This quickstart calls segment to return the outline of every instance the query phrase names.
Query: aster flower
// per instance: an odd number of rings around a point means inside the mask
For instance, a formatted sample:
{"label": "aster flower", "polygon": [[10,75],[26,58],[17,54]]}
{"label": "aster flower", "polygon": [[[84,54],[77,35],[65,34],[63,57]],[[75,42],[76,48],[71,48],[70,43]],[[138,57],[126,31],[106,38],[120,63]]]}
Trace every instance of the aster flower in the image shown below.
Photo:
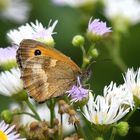
{"label": "aster flower", "polygon": [[0,15],[1,17],[11,20],[21,23],[26,21],[28,19],[28,15],[30,8],[29,4],[24,0],[1,0],[0,4],[1,3],[2,3],[2,7]]}
{"label": "aster flower", "polygon": [[0,65],[2,65],[6,64],[4,65],[9,64],[7,65],[13,64],[15,67],[16,63],[16,55],[17,47],[15,46],[11,47],[3,48],[0,48]]}
{"label": "aster flower", "polygon": [[127,96],[127,94],[126,89],[122,86],[116,87],[116,84],[111,83],[107,88],[107,85],[104,89],[104,96],[101,96],[99,95],[95,98],[90,92],[89,96],[89,100],[86,106],[84,106],[84,110],[83,113],[87,120],[96,125],[103,125],[112,124],[116,122],[126,115],[129,112],[131,104],[132,104],[130,101],[129,96]]}
{"label": "aster flower", "polygon": [[0,94],[4,95],[5,96],[12,96],[12,95],[20,92],[23,91],[23,83],[20,78],[20,70],[18,68],[15,68],[11,69],[11,71],[5,71],[0,73]]}
{"label": "aster flower", "polygon": [[136,71],[135,72],[133,68],[129,69],[128,68],[127,72],[126,72],[124,77],[125,85],[128,90],[132,95],[140,100],[140,68]]}
{"label": "aster flower", "polygon": [[9,126],[9,124],[7,124],[3,121],[1,121],[0,124],[0,139],[3,140],[27,140],[24,138],[18,138],[21,136],[15,131],[14,130],[15,126],[13,125],[14,126]]}
{"label": "aster flower", "polygon": [[135,24],[139,22],[140,22],[140,1],[138,0],[104,0],[105,2],[104,1],[105,7],[105,11],[104,9],[105,13],[106,17],[107,17],[112,20],[115,20],[115,18],[121,17],[122,21],[124,19],[133,24]]}
{"label": "aster flower", "polygon": [[67,92],[69,97],[70,96],[72,100],[70,101],[73,102],[81,101],[87,97],[90,90],[86,89],[83,88],[80,82],[79,76],[77,79],[77,85],[72,85],[74,86],[70,89],[72,90],[67,91],[66,94]]}
{"label": "aster flower", "polygon": [[31,39],[40,41],[45,43],[50,46],[51,45],[53,44],[54,46],[54,41],[52,37],[53,33],[54,34],[56,33],[54,32],[53,31],[58,21],[57,20],[51,25],[53,26],[50,26],[51,22],[50,20],[48,27],[48,28],[43,27],[43,26],[37,19],[35,23],[35,24],[31,22],[29,25],[27,22],[27,24],[20,27],[16,30],[10,30],[7,35],[8,35],[9,39],[14,43],[18,45],[19,45],[22,40],[25,39]]}
{"label": "aster flower", "polygon": [[89,4],[93,4],[97,1],[95,0],[52,0],[55,4],[63,6],[64,5],[68,5],[72,7],[78,7]]}
{"label": "aster flower", "polygon": [[111,27],[107,27],[106,24],[106,22],[99,21],[101,20],[99,19],[94,19],[92,22],[92,17],[89,21],[87,32],[92,35],[95,36],[102,36],[107,33],[112,32]]}

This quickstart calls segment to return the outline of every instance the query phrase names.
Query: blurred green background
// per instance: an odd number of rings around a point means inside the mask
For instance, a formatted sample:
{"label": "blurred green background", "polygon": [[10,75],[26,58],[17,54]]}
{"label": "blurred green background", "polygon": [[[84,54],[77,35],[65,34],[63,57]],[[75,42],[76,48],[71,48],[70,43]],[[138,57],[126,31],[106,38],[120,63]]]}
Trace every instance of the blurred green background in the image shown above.
{"label": "blurred green background", "polygon": [[[61,51],[68,56],[69,56],[80,66],[82,62],[82,53],[80,49],[78,48],[73,47],[71,43],[72,37],[77,34],[83,34],[79,25],[81,24],[80,20],[81,20],[82,13],[78,10],[67,6],[63,7],[54,5],[50,1],[46,0],[29,0],[30,5],[31,3],[32,8],[28,22],[34,22],[37,18],[44,26],[48,26],[48,23],[51,18],[54,22],[57,18],[59,22],[54,30],[58,33],[57,34],[53,36],[55,40],[56,44],[56,48]],[[123,81],[122,73],[118,67],[112,63],[112,60],[111,60],[107,51],[103,45],[104,44],[99,44],[98,48],[99,50],[100,55],[96,63],[93,64],[92,69],[93,70],[92,77],[90,83],[91,83],[91,87],[97,95],[98,94],[102,94],[103,86],[108,85],[112,81],[116,82],[118,84],[122,83]],[[121,55],[124,61],[127,65],[129,68],[134,67],[135,69],[139,67],[140,65],[140,24],[135,25],[129,28],[129,33],[125,36],[122,37],[121,46]],[[7,39],[6,34],[8,31],[10,29],[19,27],[20,25],[8,20],[0,19],[0,46],[3,47],[9,46],[10,44]],[[135,114],[132,117],[130,121],[130,130],[129,134],[125,137],[118,137],[118,140],[120,139],[129,140],[131,139],[136,140],[140,139],[140,131],[139,129],[135,130],[134,127],[136,126],[140,126],[139,115],[140,117],[140,110],[137,110]],[[4,109],[8,108],[8,104],[10,100],[10,99],[0,96],[0,111]],[[93,16],[93,20],[95,18],[99,18],[105,21],[106,20],[101,11],[97,9],[95,14],[94,12]],[[107,59],[110,59],[107,61],[103,61]]]}

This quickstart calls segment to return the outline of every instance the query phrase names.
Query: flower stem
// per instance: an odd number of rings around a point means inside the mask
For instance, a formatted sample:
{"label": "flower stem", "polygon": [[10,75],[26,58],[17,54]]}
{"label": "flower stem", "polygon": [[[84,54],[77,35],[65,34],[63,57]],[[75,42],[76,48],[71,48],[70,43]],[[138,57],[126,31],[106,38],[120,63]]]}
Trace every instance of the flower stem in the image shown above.
{"label": "flower stem", "polygon": [[135,106],[133,110],[128,114],[124,120],[124,121],[128,121],[130,118],[135,112],[137,110],[138,106]]}
{"label": "flower stem", "polygon": [[31,116],[31,117],[36,119],[36,116],[28,112],[17,112],[19,113],[14,113],[14,115],[26,115]]}
{"label": "flower stem", "polygon": [[50,111],[50,123],[52,129],[54,125],[55,112],[54,110],[55,104],[55,100],[54,99],[50,99],[48,103],[47,104],[48,107]]}
{"label": "flower stem", "polygon": [[80,124],[77,124],[76,129],[77,127],[77,134],[83,138],[85,139],[83,140],[86,140],[86,137],[83,129]]}
{"label": "flower stem", "polygon": [[87,56],[84,46],[81,46],[81,48],[83,55],[83,62],[81,67],[82,67],[83,70],[86,66],[87,64],[88,63],[84,60],[88,57]]}
{"label": "flower stem", "polygon": [[63,114],[60,114],[61,121],[60,132],[60,140],[63,140]]}
{"label": "flower stem", "polygon": [[34,107],[29,101],[30,100],[25,100],[26,103],[31,110],[35,115],[35,118],[40,121],[41,119],[37,112],[36,111]]}
{"label": "flower stem", "polygon": [[113,36],[114,46],[111,45],[113,44],[106,44],[106,47],[115,65],[117,65],[122,72],[126,71],[127,70],[127,66],[126,65],[121,57],[120,52],[120,46],[121,48],[120,44],[121,38],[120,39],[120,34],[116,32],[115,32]]}
{"label": "flower stem", "polygon": [[110,139],[108,140],[114,140],[115,138],[116,133],[116,129],[117,128],[113,127]]}

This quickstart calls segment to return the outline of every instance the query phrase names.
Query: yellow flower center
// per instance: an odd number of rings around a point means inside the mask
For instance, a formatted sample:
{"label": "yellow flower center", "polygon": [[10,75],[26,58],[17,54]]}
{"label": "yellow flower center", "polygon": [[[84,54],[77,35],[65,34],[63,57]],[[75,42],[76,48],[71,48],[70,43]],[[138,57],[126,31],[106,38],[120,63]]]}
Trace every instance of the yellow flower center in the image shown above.
{"label": "yellow flower center", "polygon": [[132,89],[132,92],[134,96],[138,97],[140,93],[140,86],[136,85],[135,88]]}
{"label": "yellow flower center", "polygon": [[98,116],[96,113],[95,120],[96,124],[98,124],[99,123]]}
{"label": "yellow flower center", "polygon": [[6,134],[2,131],[0,129],[0,140],[8,140],[8,138]]}

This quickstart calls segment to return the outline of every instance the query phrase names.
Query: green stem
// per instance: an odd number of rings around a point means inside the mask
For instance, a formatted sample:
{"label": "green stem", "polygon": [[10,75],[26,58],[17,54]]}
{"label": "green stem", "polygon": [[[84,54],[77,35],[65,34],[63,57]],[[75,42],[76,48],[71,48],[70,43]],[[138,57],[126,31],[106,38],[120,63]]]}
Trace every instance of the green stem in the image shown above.
{"label": "green stem", "polygon": [[25,101],[28,106],[35,115],[35,118],[40,121],[41,119],[37,112],[36,111],[34,107],[29,101],[30,100],[27,100]]}
{"label": "green stem", "polygon": [[47,105],[50,111],[50,123],[52,129],[54,125],[55,112],[54,107],[55,109],[55,100],[54,99],[50,99],[50,100]]}
{"label": "green stem", "polygon": [[83,55],[83,62],[81,67],[82,67],[83,70],[85,68],[87,64],[85,60],[87,57],[87,56],[84,46],[81,46],[81,48]]}
{"label": "green stem", "polygon": [[124,121],[128,121],[130,118],[135,112],[137,110],[138,106],[135,106],[133,110],[128,114],[124,120]]}
{"label": "green stem", "polygon": [[83,140],[86,140],[86,136],[83,130],[83,129],[80,124],[77,124],[77,127],[76,127],[79,135],[83,138],[85,139]]}
{"label": "green stem", "polygon": [[74,122],[74,127],[76,132],[78,136],[80,135],[76,124]]}
{"label": "green stem", "polygon": [[116,64],[119,68],[122,72],[123,72],[127,70],[127,66],[126,65],[121,57],[120,52],[120,46],[121,48],[120,44],[121,38],[120,39],[120,34],[116,32],[115,32],[113,36],[114,38],[113,37],[114,41],[113,39],[114,43],[114,46],[111,45],[113,44],[109,45],[111,44],[106,44],[106,48],[107,48],[110,55],[115,65]]}
{"label": "green stem", "polygon": [[113,127],[110,139],[108,140],[114,140],[115,138],[116,133],[116,129],[117,128]]}
{"label": "green stem", "polygon": [[86,52],[84,46],[81,46],[81,49],[83,53],[83,57],[86,57]]}
{"label": "green stem", "polygon": [[28,115],[36,119],[36,116],[28,112],[18,112],[20,113],[15,113],[12,115]]}

